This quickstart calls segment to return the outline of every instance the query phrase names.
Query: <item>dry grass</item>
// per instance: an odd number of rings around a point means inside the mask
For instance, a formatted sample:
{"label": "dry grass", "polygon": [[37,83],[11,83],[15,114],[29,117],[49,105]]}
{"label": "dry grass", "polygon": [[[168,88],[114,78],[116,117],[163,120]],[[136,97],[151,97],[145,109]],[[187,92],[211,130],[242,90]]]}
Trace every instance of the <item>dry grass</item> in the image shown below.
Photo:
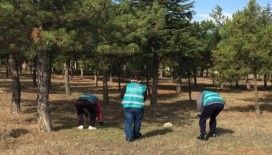
{"label": "dry grass", "polygon": [[[122,109],[118,102],[117,83],[110,83],[110,105],[104,105],[106,120],[104,127],[98,126],[98,130],[94,131],[85,130],[81,131],[77,130],[75,126],[76,117],[73,105],[74,100],[80,92],[89,89],[101,98],[102,87],[94,88],[91,78],[82,80],[78,79],[72,80],[72,90],[74,93],[68,97],[63,93],[62,81],[59,77],[55,77],[52,92],[50,96],[50,104],[53,121],[54,132],[49,134],[37,132],[36,123],[36,108],[35,104],[36,92],[36,88],[31,87],[31,83],[27,78],[23,81],[22,108],[22,113],[18,116],[9,116],[9,108],[10,94],[7,92],[8,88],[7,82],[0,82],[0,87],[4,90],[0,95],[0,154],[27,154],[31,155],[42,154],[58,155],[67,154],[126,154],[146,154],[150,155],[165,154],[246,154],[258,155],[263,154],[272,154],[272,109],[271,102],[272,98],[271,91],[260,91],[263,112],[261,116],[257,117],[254,112],[251,92],[243,90],[238,91],[234,90],[222,91],[222,94],[226,100],[226,105],[225,110],[218,116],[218,127],[219,137],[210,139],[206,142],[196,140],[199,131],[198,124],[198,119],[195,115],[195,104],[189,102],[187,92],[179,94],[175,94],[174,87],[169,81],[162,81],[159,93],[159,108],[154,110],[149,106],[146,107],[142,130],[144,135],[142,139],[131,143],[124,142],[123,121],[123,116]],[[170,122],[175,125],[171,128],[163,128],[163,123]],[[193,99],[200,88],[194,88]],[[202,79],[200,83],[210,82]]]}

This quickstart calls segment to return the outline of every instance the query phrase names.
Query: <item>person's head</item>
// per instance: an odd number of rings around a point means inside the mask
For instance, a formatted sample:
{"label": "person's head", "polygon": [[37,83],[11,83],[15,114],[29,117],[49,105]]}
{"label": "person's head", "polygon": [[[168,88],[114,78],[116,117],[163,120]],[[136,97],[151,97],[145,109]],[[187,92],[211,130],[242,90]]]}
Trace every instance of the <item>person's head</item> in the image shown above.
{"label": "person's head", "polygon": [[135,82],[140,83],[141,81],[141,80],[139,76],[133,76],[130,81],[133,82]]}

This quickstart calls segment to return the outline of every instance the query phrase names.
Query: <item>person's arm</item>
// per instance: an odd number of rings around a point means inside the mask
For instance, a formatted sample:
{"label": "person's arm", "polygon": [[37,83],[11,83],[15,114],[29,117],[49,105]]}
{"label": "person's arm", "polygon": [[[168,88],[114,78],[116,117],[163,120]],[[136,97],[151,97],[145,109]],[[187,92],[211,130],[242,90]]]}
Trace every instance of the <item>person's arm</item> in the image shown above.
{"label": "person's arm", "polygon": [[197,96],[197,101],[196,99],[197,105],[197,112],[200,114],[202,112],[203,106],[203,102],[202,104],[203,100],[202,98],[203,98],[202,92],[201,94],[200,92]]}
{"label": "person's arm", "polygon": [[100,125],[103,125],[103,113],[101,103],[98,99],[97,101],[96,104],[96,116]]}
{"label": "person's arm", "polygon": [[147,97],[147,89],[144,93],[144,101],[146,101]]}
{"label": "person's arm", "polygon": [[121,100],[123,100],[124,94],[125,96],[126,88],[126,84],[122,89],[120,95]]}

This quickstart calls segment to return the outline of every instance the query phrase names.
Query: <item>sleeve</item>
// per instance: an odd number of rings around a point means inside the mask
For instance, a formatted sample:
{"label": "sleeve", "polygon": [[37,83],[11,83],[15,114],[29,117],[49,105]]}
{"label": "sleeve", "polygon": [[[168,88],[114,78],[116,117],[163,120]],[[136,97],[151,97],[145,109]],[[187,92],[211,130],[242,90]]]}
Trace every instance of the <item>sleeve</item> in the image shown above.
{"label": "sleeve", "polygon": [[122,89],[120,95],[121,100],[123,100],[124,94],[125,96],[126,88],[126,84]]}
{"label": "sleeve", "polygon": [[202,97],[203,99],[203,94],[201,93],[200,92],[197,96],[197,101],[196,99],[197,105],[197,111],[200,113],[201,112],[203,107],[203,102],[202,104],[203,100]]}
{"label": "sleeve", "polygon": [[144,93],[144,101],[146,101],[147,97],[147,89]]}

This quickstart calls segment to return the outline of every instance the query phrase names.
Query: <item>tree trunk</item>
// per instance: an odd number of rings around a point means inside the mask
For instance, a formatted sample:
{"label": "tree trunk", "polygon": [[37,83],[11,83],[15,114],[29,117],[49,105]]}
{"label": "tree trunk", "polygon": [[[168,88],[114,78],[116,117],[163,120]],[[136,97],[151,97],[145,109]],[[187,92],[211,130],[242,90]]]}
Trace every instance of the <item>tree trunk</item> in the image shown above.
{"label": "tree trunk", "polygon": [[236,80],[236,88],[239,88],[239,80]]}
{"label": "tree trunk", "polygon": [[181,77],[179,76],[178,76],[176,89],[176,93],[181,93],[182,81]]}
{"label": "tree trunk", "polygon": [[94,79],[95,83],[95,87],[98,87],[98,73],[99,72],[95,71]]}
{"label": "tree trunk", "polygon": [[157,89],[158,85],[158,76],[159,62],[158,57],[155,53],[154,55],[153,60],[153,73],[152,77],[153,75],[152,80],[152,89],[151,104],[153,106],[157,106],[157,102],[158,88]]}
{"label": "tree trunk", "polygon": [[103,103],[105,104],[109,104],[108,90],[108,86],[107,81],[108,83],[108,78],[106,73],[104,73],[103,76]]}
{"label": "tree trunk", "polygon": [[220,88],[223,89],[224,89],[224,82],[220,82]]}
{"label": "tree trunk", "polygon": [[258,74],[254,73],[254,80],[253,78],[254,84],[254,94],[255,108],[256,114],[259,115],[261,114],[260,107],[258,101],[258,88],[257,79],[257,75]]}
{"label": "tree trunk", "polygon": [[118,79],[118,89],[120,93],[121,91],[121,70],[119,70]]}
{"label": "tree trunk", "polygon": [[192,102],[192,98],[191,93],[192,93],[191,84],[191,79],[189,75],[188,74],[187,80],[188,78],[188,82],[189,94],[189,98],[190,102]]}
{"label": "tree trunk", "polygon": [[263,77],[264,86],[266,89],[267,85],[268,78],[267,74],[264,74]]}
{"label": "tree trunk", "polygon": [[204,68],[202,66],[201,69],[200,76],[203,77],[204,77]]}
{"label": "tree trunk", "polygon": [[6,60],[6,79],[10,78],[9,77],[9,57],[7,57]]}
{"label": "tree trunk", "polygon": [[110,72],[109,81],[109,82],[113,82],[112,72],[111,74]]}
{"label": "tree trunk", "polygon": [[69,80],[69,68],[67,60],[64,64],[64,79],[65,91],[66,95],[71,95],[70,85]]}
{"label": "tree trunk", "polygon": [[37,78],[37,56],[35,56],[33,60],[32,73],[32,81],[34,86],[37,87],[37,80],[36,82]]}
{"label": "tree trunk", "polygon": [[51,83],[51,79],[52,69],[52,57],[49,57],[49,58],[48,62],[49,60],[48,64],[49,62],[48,69],[48,88],[50,92],[51,89],[51,85],[52,87]]}
{"label": "tree trunk", "polygon": [[159,69],[160,76],[158,77],[163,78],[163,69]]}
{"label": "tree trunk", "polygon": [[12,99],[11,102],[11,113],[18,114],[20,111],[21,92],[21,88],[20,79],[18,71],[18,66],[17,62],[16,55],[15,51],[13,51],[9,53],[9,61],[8,59],[9,65],[11,76],[12,81],[11,86]]}
{"label": "tree trunk", "polygon": [[[73,76],[74,70],[73,65],[73,61],[70,61],[68,71],[70,70],[70,74],[72,81],[73,79],[73,78],[74,74]],[[68,63],[67,64],[68,66]],[[69,72],[68,73],[69,75]]]}
{"label": "tree trunk", "polygon": [[145,69],[146,83],[147,87],[147,91],[149,98],[151,95],[150,87],[149,80],[149,76],[147,66],[146,64]]}
{"label": "tree trunk", "polygon": [[49,59],[48,52],[40,50],[38,51],[37,64],[37,69],[38,85],[38,89],[37,106],[38,104],[37,110],[39,115],[38,118],[38,122],[39,126],[42,131],[50,132],[52,131],[51,118],[50,114],[48,98],[49,98]]}
{"label": "tree trunk", "polygon": [[248,76],[246,78],[246,86],[247,90],[250,90],[251,89]]}
{"label": "tree trunk", "polygon": [[80,66],[80,78],[83,79],[84,77],[84,69],[82,64],[80,64],[79,68]]}
{"label": "tree trunk", "polygon": [[194,85],[196,88],[197,84],[197,72],[198,71],[194,70]]}
{"label": "tree trunk", "polygon": [[207,67],[206,69],[206,78],[208,78],[209,73],[209,69]]}

